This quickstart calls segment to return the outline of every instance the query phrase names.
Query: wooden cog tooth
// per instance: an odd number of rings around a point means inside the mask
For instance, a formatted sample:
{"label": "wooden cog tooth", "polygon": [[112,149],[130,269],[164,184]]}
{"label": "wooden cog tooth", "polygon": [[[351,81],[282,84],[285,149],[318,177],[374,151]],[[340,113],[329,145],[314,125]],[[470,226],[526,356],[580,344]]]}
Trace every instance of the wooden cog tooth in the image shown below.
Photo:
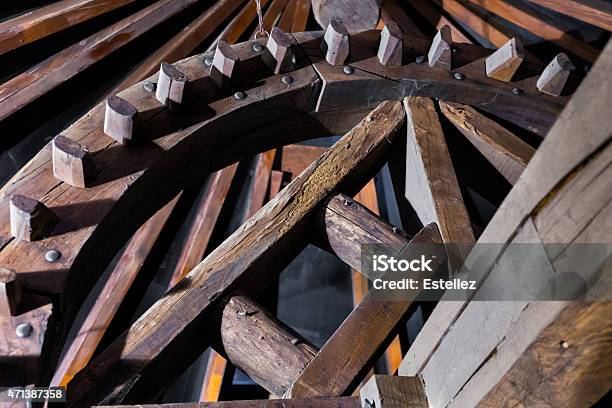
{"label": "wooden cog tooth", "polygon": [[113,96],[106,100],[106,108],[104,124],[104,133],[116,140],[122,144],[132,144],[137,142],[142,132],[142,124],[138,110],[131,104],[127,101],[117,96]]}
{"label": "wooden cog tooth", "polygon": [[266,49],[262,55],[262,58],[265,64],[276,74],[288,72],[293,69],[292,57],[294,56],[293,48],[296,42],[292,35],[286,33],[281,29],[277,27],[274,27],[271,32],[266,45]]}
{"label": "wooden cog tooth", "polygon": [[441,68],[450,71],[452,66],[452,38],[450,26],[444,25],[438,32],[434,38],[428,53],[428,62],[430,67],[435,68]]}
{"label": "wooden cog tooth", "polygon": [[22,283],[15,271],[6,268],[0,267],[0,316],[7,316],[9,315],[16,316],[18,313],[17,309],[22,295]]}
{"label": "wooden cog tooth", "polygon": [[162,61],[160,68],[156,92],[156,99],[171,110],[177,109],[183,102],[185,87],[187,80],[186,76],[181,71],[171,64]]}
{"label": "wooden cog tooth", "polygon": [[210,70],[210,77],[220,88],[225,89],[229,88],[232,82],[236,82],[237,72],[239,68],[239,56],[227,42],[222,40],[219,40],[213,59],[213,63]]}
{"label": "wooden cog tooth", "polygon": [[385,26],[381,32],[381,37],[377,56],[381,64],[387,66],[402,66],[403,46],[403,33],[400,27],[394,21],[390,21]]}
{"label": "wooden cog tooth", "polygon": [[321,45],[321,49],[327,62],[331,65],[337,66],[340,65],[344,65],[349,55],[349,35],[347,30],[340,19],[336,18],[332,18],[328,26],[324,36],[324,40]]}
{"label": "wooden cog tooth", "polygon": [[539,91],[555,96],[560,96],[571,71],[572,71],[576,68],[565,53],[559,53],[546,67],[537,81],[536,86]]}
{"label": "wooden cog tooth", "polygon": [[524,59],[524,51],[522,43],[520,39],[512,38],[503,45],[485,60],[486,75],[491,78],[506,82],[510,82],[512,78]]}
{"label": "wooden cog tooth", "polygon": [[56,178],[73,186],[81,188],[85,188],[88,183],[96,174],[96,168],[90,153],[78,143],[60,134],[53,139],[52,144],[52,150],[53,172]]}
{"label": "wooden cog tooth", "polygon": [[10,217],[11,235],[17,239],[31,242],[43,238],[57,224],[58,220],[57,216],[41,202],[18,194],[10,198]]}

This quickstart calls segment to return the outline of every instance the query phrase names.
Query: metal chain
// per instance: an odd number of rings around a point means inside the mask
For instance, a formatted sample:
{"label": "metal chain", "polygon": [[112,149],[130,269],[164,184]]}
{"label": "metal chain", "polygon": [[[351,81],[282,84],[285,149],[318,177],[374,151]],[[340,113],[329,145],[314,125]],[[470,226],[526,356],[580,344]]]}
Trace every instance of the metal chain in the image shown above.
{"label": "metal chain", "polygon": [[265,37],[269,35],[265,30],[263,24],[263,17],[262,13],[261,0],[255,0],[257,10],[258,20],[258,31],[255,33],[254,38],[256,39],[261,35]]}

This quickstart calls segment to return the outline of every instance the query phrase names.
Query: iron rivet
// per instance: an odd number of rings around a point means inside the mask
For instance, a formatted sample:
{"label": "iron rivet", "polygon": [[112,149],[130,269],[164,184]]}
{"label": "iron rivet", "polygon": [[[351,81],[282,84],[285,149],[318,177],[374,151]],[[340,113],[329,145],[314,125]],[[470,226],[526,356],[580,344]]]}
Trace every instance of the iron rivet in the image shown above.
{"label": "iron rivet", "polygon": [[425,55],[420,55],[416,57],[415,62],[418,64],[422,64],[425,60]]}
{"label": "iron rivet", "polygon": [[146,81],[143,86],[146,91],[150,92],[154,92],[156,89],[156,84],[152,82]]}
{"label": "iron rivet", "polygon": [[244,92],[240,91],[234,94],[235,99],[240,100],[242,100],[246,98],[247,96]]}
{"label": "iron rivet", "polygon": [[464,74],[457,72],[455,73],[454,74],[454,78],[458,80],[464,80],[465,76]]}
{"label": "iron rivet", "polygon": [[260,52],[264,50],[264,47],[260,44],[254,44],[252,48],[254,52]]}
{"label": "iron rivet", "polygon": [[20,338],[25,338],[29,337],[32,333],[33,332],[33,328],[31,324],[27,323],[24,323],[17,326],[15,332],[16,336]]}
{"label": "iron rivet", "polygon": [[521,95],[523,94],[523,90],[519,88],[513,88],[512,91],[513,94],[516,95]]}
{"label": "iron rivet", "polygon": [[457,53],[458,51],[458,49],[454,47],[452,49],[452,53]]}
{"label": "iron rivet", "polygon": [[348,75],[350,75],[354,73],[354,68],[350,66],[346,66],[343,68],[343,72]]}
{"label": "iron rivet", "polygon": [[564,341],[561,342],[561,347],[565,349],[568,349],[570,347],[568,342]]}
{"label": "iron rivet", "polygon": [[206,57],[204,60],[204,64],[207,66],[211,66],[213,63],[213,58],[211,57]]}
{"label": "iron rivet", "polygon": [[293,55],[291,59],[292,64],[295,64],[293,65],[297,64],[297,59],[295,55]]}
{"label": "iron rivet", "polygon": [[289,85],[293,83],[294,81],[293,77],[289,76],[283,76],[281,80],[284,84]]}
{"label": "iron rivet", "polygon": [[45,255],[45,259],[49,262],[56,262],[61,257],[61,253],[59,251],[55,250],[48,250]]}

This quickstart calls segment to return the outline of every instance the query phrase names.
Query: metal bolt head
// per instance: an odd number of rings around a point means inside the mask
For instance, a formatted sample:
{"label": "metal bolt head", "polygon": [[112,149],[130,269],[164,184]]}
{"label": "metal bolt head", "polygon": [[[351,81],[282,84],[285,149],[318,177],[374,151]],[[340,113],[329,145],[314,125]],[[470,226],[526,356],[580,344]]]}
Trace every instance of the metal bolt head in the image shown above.
{"label": "metal bolt head", "polygon": [[294,81],[293,77],[289,76],[283,76],[281,80],[283,84],[289,85],[293,83]]}
{"label": "metal bolt head", "polygon": [[454,78],[458,80],[460,80],[460,81],[465,79],[465,75],[461,73],[457,72],[455,73],[454,74]]}
{"label": "metal bolt head", "polygon": [[452,47],[452,53],[457,53],[458,51],[458,49],[454,47]]}
{"label": "metal bolt head", "polygon": [[292,64],[295,64],[293,65],[297,64],[297,59],[295,55],[293,55],[291,59]]}
{"label": "metal bolt head", "polygon": [[242,100],[246,98],[247,96],[245,92],[239,91],[234,94],[235,99],[240,100]]}
{"label": "metal bolt head", "polygon": [[152,82],[146,81],[143,86],[146,91],[150,92],[154,92],[156,89],[156,84]]}
{"label": "metal bolt head", "polygon": [[27,323],[22,323],[16,327],[15,332],[16,336],[20,338],[25,338],[29,337],[32,333],[33,332],[33,328],[31,324]]}
{"label": "metal bolt head", "polygon": [[49,262],[56,262],[61,257],[61,253],[58,251],[53,249],[46,252],[45,257],[45,259]]}
{"label": "metal bolt head", "polygon": [[423,64],[421,63],[425,62],[426,56],[424,55],[420,55],[416,57],[415,62],[418,64]]}
{"label": "metal bolt head", "polygon": [[570,347],[569,343],[565,341],[562,341],[560,344],[562,348],[567,349]]}
{"label": "metal bolt head", "polygon": [[252,48],[254,52],[260,52],[264,50],[264,49],[263,45],[259,44],[254,44]]}
{"label": "metal bolt head", "polygon": [[354,68],[350,66],[346,66],[343,68],[343,72],[348,75],[352,75],[354,72]]}
{"label": "metal bolt head", "polygon": [[516,87],[512,89],[512,92],[513,94],[518,96],[523,94],[523,90],[519,88],[516,88]]}
{"label": "metal bolt head", "polygon": [[207,66],[211,66],[213,63],[213,58],[211,57],[206,57],[204,60],[204,64]]}

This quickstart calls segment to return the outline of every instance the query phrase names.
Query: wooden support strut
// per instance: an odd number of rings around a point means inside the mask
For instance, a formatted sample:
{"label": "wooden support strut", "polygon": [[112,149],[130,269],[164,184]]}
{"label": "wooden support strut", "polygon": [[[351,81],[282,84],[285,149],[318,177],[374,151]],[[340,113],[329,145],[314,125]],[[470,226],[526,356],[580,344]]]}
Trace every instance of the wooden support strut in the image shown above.
{"label": "wooden support strut", "polygon": [[52,144],[53,173],[56,178],[73,186],[81,188],[85,188],[87,185],[96,174],[97,170],[90,154],[83,146],[62,135],[58,135],[53,139]]}

